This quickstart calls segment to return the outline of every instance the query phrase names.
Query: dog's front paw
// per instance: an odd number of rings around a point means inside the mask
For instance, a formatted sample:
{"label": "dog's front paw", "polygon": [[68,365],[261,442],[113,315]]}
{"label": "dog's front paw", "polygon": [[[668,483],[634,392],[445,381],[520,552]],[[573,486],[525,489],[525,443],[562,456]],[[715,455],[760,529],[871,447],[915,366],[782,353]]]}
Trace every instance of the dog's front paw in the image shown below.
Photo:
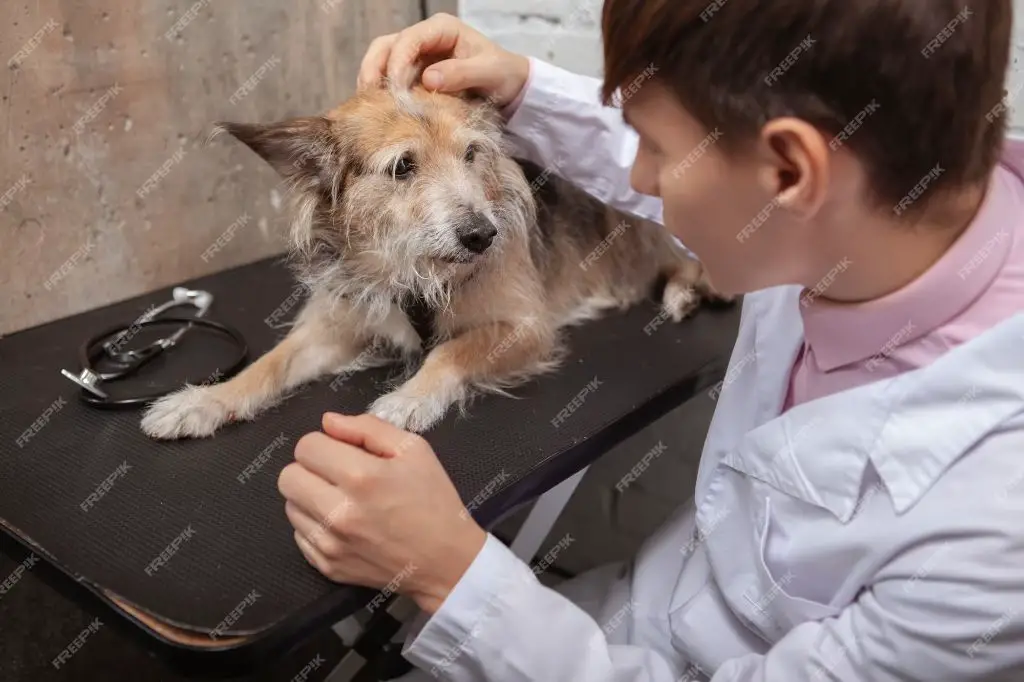
{"label": "dog's front paw", "polygon": [[701,302],[701,295],[694,287],[677,279],[672,279],[667,283],[662,296],[662,309],[665,315],[675,322],[679,322],[696,311]]}
{"label": "dog's front paw", "polygon": [[429,397],[415,397],[402,394],[399,390],[384,395],[373,402],[367,412],[401,429],[416,433],[425,431],[435,424],[444,416],[447,406],[435,398]]}
{"label": "dog's front paw", "polygon": [[148,407],[140,425],[143,432],[155,439],[172,439],[210,436],[230,418],[230,411],[226,405],[217,399],[212,387],[190,386],[161,398]]}

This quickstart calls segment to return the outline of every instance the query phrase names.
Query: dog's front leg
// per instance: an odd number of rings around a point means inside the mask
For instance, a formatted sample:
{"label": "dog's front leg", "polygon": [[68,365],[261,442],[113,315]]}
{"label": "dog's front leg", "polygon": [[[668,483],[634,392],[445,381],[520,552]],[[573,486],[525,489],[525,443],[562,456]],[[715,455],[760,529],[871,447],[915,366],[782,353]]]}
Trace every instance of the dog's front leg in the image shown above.
{"label": "dog's front leg", "polygon": [[328,373],[337,372],[356,359],[361,349],[357,339],[329,316],[315,314],[315,310],[306,310],[290,333],[275,347],[230,380],[209,386],[188,386],[157,401],[148,408],[141,422],[141,428],[149,436],[160,439],[210,436],[227,421],[246,421],[273,404],[288,391]]}
{"label": "dog's front leg", "polygon": [[380,397],[369,408],[370,413],[399,427],[414,432],[425,431],[439,421],[451,405],[466,399],[471,388],[498,388],[551,368],[551,355],[556,343],[552,331],[537,323],[513,323],[497,322],[469,330],[435,347],[427,356],[417,373],[396,390]]}

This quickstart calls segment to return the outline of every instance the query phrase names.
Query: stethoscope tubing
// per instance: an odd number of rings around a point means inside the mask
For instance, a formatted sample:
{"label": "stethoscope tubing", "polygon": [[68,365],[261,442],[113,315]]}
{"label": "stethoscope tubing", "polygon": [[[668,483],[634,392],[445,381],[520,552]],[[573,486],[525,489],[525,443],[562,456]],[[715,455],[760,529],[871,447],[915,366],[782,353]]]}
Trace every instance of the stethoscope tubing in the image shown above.
{"label": "stethoscope tubing", "polygon": [[[209,381],[207,385],[211,385],[233,377],[241,371],[249,360],[249,350],[246,341],[238,330],[223,324],[199,317],[161,317],[137,322],[130,325],[117,325],[95,335],[82,344],[78,349],[79,361],[82,368],[101,374],[92,367],[92,362],[104,352],[103,342],[116,335],[120,338],[126,330],[133,328],[139,329],[163,325],[184,325],[182,332],[192,327],[200,327],[212,330],[229,337],[239,351],[238,356],[228,368],[216,373],[216,380]],[[120,409],[140,407],[148,404],[177,390],[177,388],[155,393],[119,398],[101,397],[84,389],[81,392],[81,399],[92,406],[103,409]],[[120,372],[102,374],[104,381],[115,381],[135,373],[148,361],[176,343],[180,335],[175,338],[175,342],[167,345],[161,351],[133,364]]]}

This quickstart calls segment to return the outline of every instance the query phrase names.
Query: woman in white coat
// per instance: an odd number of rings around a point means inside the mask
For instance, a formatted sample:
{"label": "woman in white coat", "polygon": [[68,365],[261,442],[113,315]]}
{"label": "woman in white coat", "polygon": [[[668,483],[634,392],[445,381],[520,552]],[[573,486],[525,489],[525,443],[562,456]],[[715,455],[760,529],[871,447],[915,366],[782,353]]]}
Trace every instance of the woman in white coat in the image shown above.
{"label": "woman in white coat", "polygon": [[[966,10],[952,0],[876,0],[606,0],[602,22],[605,56],[604,82],[509,53],[453,17],[441,15],[373,43],[362,65],[360,87],[376,87],[381,77],[445,91],[477,90],[506,108],[508,133],[522,156],[554,170],[609,205],[661,222],[699,256],[718,289],[745,295],[739,334],[704,449],[695,490],[680,490],[680,508],[628,564],[597,569],[552,590],[540,584],[532,570],[470,519],[428,444],[369,417],[324,416],[324,430],[302,438],[279,483],[300,549],[314,566],[333,579],[381,587],[393,581],[425,612],[403,653],[424,675],[460,682],[577,682],[1001,680],[1024,680],[1024,314],[1024,145],[1004,138],[1010,97],[1003,90],[1010,48],[1011,0],[993,0]],[[346,514],[332,515],[325,533],[318,521],[344,501]],[[604,106],[617,92],[620,108]],[[418,59],[434,64],[420,75]]]}

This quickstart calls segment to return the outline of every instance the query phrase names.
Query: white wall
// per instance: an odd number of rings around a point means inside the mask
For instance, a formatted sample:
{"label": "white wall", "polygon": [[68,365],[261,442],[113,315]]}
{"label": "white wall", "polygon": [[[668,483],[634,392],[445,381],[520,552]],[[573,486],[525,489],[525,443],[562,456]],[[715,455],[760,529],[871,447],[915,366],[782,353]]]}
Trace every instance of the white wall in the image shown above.
{"label": "white wall", "polygon": [[[602,0],[459,0],[460,15],[469,23],[486,33],[508,49],[541,58],[573,71],[599,77],[602,63],[598,19]],[[1016,35],[1008,91],[1017,93],[1013,118],[1014,134],[1024,137],[1024,90],[1018,90],[1024,83],[1024,0],[1015,0]]]}

